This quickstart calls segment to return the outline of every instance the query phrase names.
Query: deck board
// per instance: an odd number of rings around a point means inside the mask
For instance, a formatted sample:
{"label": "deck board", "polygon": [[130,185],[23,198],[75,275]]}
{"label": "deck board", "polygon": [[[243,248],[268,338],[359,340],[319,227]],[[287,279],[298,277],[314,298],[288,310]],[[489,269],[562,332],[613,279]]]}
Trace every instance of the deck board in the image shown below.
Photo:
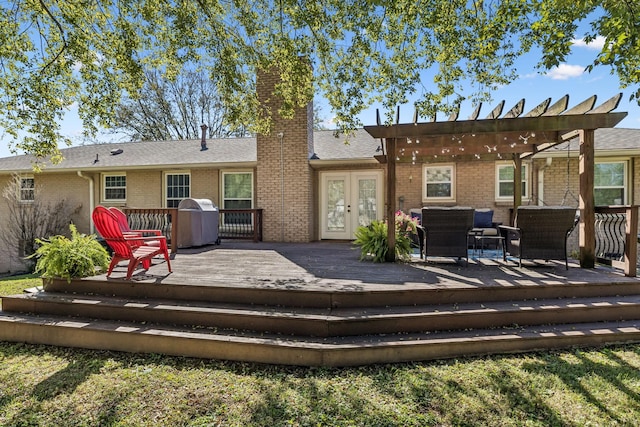
{"label": "deck board", "polygon": [[[444,289],[489,287],[542,286],[546,284],[609,283],[638,283],[638,278],[623,276],[622,271],[603,266],[592,269],[582,269],[576,261],[571,262],[567,271],[562,261],[536,262],[524,261],[521,269],[512,261],[504,262],[501,258],[471,257],[468,266],[446,258],[431,258],[427,261],[416,258],[407,263],[376,263],[359,260],[359,249],[350,243],[326,241],[306,243],[280,243],[233,241],[223,241],[221,245],[214,245],[197,248],[180,249],[171,261],[173,273],[168,274],[162,258],[154,258],[152,267],[146,272],[141,269],[135,270],[132,282],[141,282],[211,286],[222,285],[227,286],[314,290],[323,291],[383,290]],[[122,262],[112,273],[111,280],[123,279],[126,274],[126,263]],[[88,280],[104,280],[105,276],[101,275]]]}

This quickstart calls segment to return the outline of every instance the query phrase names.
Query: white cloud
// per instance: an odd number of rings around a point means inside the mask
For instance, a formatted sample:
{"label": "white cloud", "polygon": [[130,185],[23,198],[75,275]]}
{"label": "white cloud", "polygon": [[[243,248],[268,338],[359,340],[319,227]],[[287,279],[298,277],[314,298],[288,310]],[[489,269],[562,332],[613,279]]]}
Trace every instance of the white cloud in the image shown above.
{"label": "white cloud", "polygon": [[573,39],[572,42],[575,46],[580,47],[584,47],[588,49],[597,50],[601,50],[604,46],[605,42],[605,38],[601,36],[597,36],[594,40],[587,44],[583,39]]}
{"label": "white cloud", "polygon": [[560,65],[549,70],[546,74],[549,78],[556,80],[566,80],[572,78],[581,76],[584,72],[585,67],[578,65],[560,64]]}

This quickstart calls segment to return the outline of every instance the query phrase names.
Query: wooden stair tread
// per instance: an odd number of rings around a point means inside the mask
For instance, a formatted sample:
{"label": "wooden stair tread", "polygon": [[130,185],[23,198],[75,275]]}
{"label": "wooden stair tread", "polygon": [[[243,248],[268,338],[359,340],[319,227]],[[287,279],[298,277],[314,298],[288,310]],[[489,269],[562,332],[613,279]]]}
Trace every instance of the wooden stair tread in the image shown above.
{"label": "wooden stair tread", "polygon": [[317,338],[229,332],[206,329],[170,327],[162,325],[117,321],[98,321],[90,319],[72,319],[56,316],[18,315],[0,312],[0,326],[12,341],[120,351],[160,353],[194,357],[216,358],[241,361],[291,364],[307,366],[342,366],[455,357],[587,345],[599,345],[640,340],[640,321],[604,322],[547,326],[485,329],[417,334],[395,334],[321,339]]}
{"label": "wooden stair tread", "polygon": [[190,301],[180,301],[164,299],[129,299],[110,296],[78,295],[39,292],[3,297],[6,306],[12,300],[22,300],[40,302],[86,305],[93,307],[123,307],[161,311],[174,311],[201,312],[206,315],[215,313],[316,319],[330,321],[357,319],[368,319],[409,316],[429,316],[498,312],[514,312],[571,309],[605,308],[634,305],[640,305],[640,295],[620,295],[591,297],[501,301],[470,303],[354,308],[338,308],[328,309],[308,307],[284,307],[276,306]]}

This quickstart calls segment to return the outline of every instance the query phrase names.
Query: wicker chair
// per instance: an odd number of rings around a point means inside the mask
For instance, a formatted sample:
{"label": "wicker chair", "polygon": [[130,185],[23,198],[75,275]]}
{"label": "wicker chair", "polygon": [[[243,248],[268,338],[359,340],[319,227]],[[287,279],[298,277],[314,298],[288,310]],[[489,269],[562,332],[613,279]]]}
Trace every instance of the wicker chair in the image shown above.
{"label": "wicker chair", "polygon": [[522,259],[541,259],[547,261],[553,259],[563,259],[568,270],[567,243],[567,238],[577,222],[576,209],[571,207],[559,206],[521,206],[517,208],[514,227],[499,225],[504,241],[504,260],[506,261],[508,255],[519,257],[519,266],[522,267]]}
{"label": "wicker chair", "polygon": [[422,209],[422,226],[424,230],[425,237],[424,252],[425,259],[429,256],[455,257],[459,259],[464,258],[468,262],[467,238],[469,230],[473,228],[474,214],[474,209],[470,207],[426,207]]}

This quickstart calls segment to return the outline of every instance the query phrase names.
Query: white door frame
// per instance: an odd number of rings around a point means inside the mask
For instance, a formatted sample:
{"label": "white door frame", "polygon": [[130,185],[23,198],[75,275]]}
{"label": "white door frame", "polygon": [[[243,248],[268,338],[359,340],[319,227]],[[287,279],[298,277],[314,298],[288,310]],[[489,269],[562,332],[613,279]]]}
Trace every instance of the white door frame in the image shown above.
{"label": "white door frame", "polygon": [[[375,193],[375,213],[378,220],[384,216],[384,175],[382,170],[372,169],[374,170],[340,171],[332,171],[320,172],[319,176],[320,188],[320,214],[319,223],[321,239],[328,239],[351,240],[355,238],[354,234],[359,224],[358,183],[363,179],[375,179],[376,184]],[[329,181],[343,181],[344,198],[341,209],[338,200],[335,212],[329,212],[328,191]],[[329,216],[336,213],[340,218],[336,221],[344,227],[329,228]]]}

